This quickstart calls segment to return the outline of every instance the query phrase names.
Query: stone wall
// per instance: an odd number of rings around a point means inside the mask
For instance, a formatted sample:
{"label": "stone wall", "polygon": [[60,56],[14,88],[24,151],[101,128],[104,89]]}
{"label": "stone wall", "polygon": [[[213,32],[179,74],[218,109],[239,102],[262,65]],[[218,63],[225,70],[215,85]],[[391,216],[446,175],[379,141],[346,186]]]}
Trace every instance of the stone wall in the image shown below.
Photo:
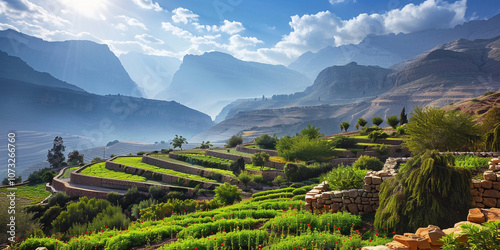
{"label": "stone wall", "polygon": [[500,207],[500,158],[493,158],[490,162],[489,170],[483,173],[484,180],[473,180],[473,184],[471,188],[471,192],[473,199],[472,206],[479,208],[491,208]]}
{"label": "stone wall", "polygon": [[[193,185],[201,184],[202,188],[209,189],[214,189],[215,187],[220,185],[220,183],[208,182],[199,180],[195,180],[181,177],[160,172],[138,168],[117,163],[110,161],[106,161],[106,168],[111,170],[116,171],[139,175],[151,180],[155,180],[160,181],[167,183],[176,184],[178,183],[186,186],[193,182]],[[73,179],[70,180],[73,182]]]}
{"label": "stone wall", "polygon": [[281,176],[285,177],[284,171],[274,170],[258,171],[260,170],[245,170],[252,174],[262,175],[263,177],[263,181],[265,182],[269,181],[273,181],[277,176]]}
{"label": "stone wall", "polygon": [[[243,184],[233,177],[225,175],[220,174],[212,171],[187,164],[183,164],[171,162],[148,156],[143,156],[142,161],[144,163],[156,166],[161,168],[170,169],[179,172],[206,177],[208,178],[214,175],[221,175],[221,182],[228,182],[234,185],[239,185],[243,186]],[[173,159],[178,159],[178,155],[170,152],[169,157]]]}
{"label": "stone wall", "polygon": [[[205,154],[209,156],[210,156],[227,159],[235,161],[239,158],[242,157],[244,160],[246,164],[251,164],[251,158],[249,157],[234,154],[219,152],[211,150],[206,150]],[[269,161],[265,163],[266,168],[267,167],[274,168],[278,170],[283,170],[285,165],[285,163],[273,162],[274,161]]]}
{"label": "stone wall", "polygon": [[378,208],[379,202],[378,194],[380,190],[381,183],[386,179],[391,178],[395,175],[395,171],[382,170],[377,172],[373,171],[368,172],[364,180],[364,189],[354,189],[338,191],[330,191],[328,183],[324,182],[314,188],[306,194],[306,202],[305,209],[311,211],[317,209],[324,211],[330,211],[334,212],[341,211],[346,211],[352,213],[357,213],[361,212],[368,213],[374,212]]}
{"label": "stone wall", "polygon": [[107,192],[94,190],[84,189],[71,186],[67,183],[55,178],[54,178],[52,182],[52,186],[58,191],[64,192],[69,195],[81,197],[85,196],[91,198],[105,199],[107,196]]}
{"label": "stone wall", "polygon": [[236,148],[237,151],[252,154],[254,154],[258,152],[262,152],[266,153],[270,156],[278,156],[278,154],[276,150],[261,149],[255,148],[250,148],[239,145]]}

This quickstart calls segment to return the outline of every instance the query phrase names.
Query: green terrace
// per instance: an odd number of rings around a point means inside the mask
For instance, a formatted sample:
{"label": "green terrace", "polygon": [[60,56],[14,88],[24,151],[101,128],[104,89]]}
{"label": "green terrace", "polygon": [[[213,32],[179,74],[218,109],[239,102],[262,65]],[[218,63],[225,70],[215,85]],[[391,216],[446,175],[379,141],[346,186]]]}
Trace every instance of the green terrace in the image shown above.
{"label": "green terrace", "polygon": [[188,164],[192,166],[204,169],[217,173],[224,175],[230,176],[232,177],[236,177],[231,170],[227,170],[215,168],[206,167],[201,165],[190,162],[183,161],[175,159],[170,158],[169,155],[161,154],[150,154],[152,155],[148,155],[148,156],[156,158],[162,160],[174,163],[183,164]]}
{"label": "green terrace", "polygon": [[170,169],[162,168],[144,163],[142,161],[142,157],[119,157],[115,159],[114,158],[113,162],[141,169],[154,171],[168,174],[172,175],[189,179],[208,182],[212,182],[216,183],[218,181],[211,179],[195,175],[183,173],[176,171]]}
{"label": "green terrace", "polygon": [[91,176],[107,178],[124,180],[133,181],[146,182],[147,180],[146,178],[141,176],[110,170],[105,168],[105,162],[101,162],[89,166],[83,169],[80,173],[81,174]]}

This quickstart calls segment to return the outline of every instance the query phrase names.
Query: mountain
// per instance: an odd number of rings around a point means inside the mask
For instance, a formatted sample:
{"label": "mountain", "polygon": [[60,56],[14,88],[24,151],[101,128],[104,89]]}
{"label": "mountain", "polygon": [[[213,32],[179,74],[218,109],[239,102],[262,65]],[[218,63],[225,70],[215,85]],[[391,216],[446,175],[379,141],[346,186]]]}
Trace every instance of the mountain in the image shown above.
{"label": "mountain", "polygon": [[107,45],[99,44],[89,41],[76,41],[50,42],[9,29],[9,30],[0,31],[0,50],[7,52],[10,56],[15,56],[20,58],[36,70],[42,72],[46,72],[59,79],[73,84],[91,93],[100,94],[121,94],[135,96],[142,96],[136,84],[130,78],[118,59],[109,49]]}
{"label": "mountain", "polygon": [[449,105],[442,107],[446,110],[457,110],[468,113],[477,117],[480,121],[485,117],[487,112],[494,107],[500,107],[500,89],[496,92],[488,92],[482,95],[475,98],[462,101]]}
{"label": "mountain", "polygon": [[79,91],[84,91],[84,90],[74,85],[67,83],[55,78],[47,73],[43,73],[36,71],[22,60],[20,58],[11,56],[4,52],[0,51],[0,78],[23,81],[45,86],[54,87],[64,88]]}
{"label": "mountain", "polygon": [[157,98],[162,99],[175,100],[183,104],[214,116],[226,105],[232,101],[241,98],[253,98],[265,95],[269,96],[274,93],[291,93],[303,89],[311,83],[304,75],[280,65],[272,65],[253,62],[241,61],[227,54],[219,52],[211,52],[200,55],[186,55],[179,69],[175,74],[170,87],[158,95]]}
{"label": "mountain", "polygon": [[416,56],[441,44],[462,38],[471,40],[492,38],[496,36],[500,35],[500,15],[496,15],[488,20],[477,20],[468,22],[449,29],[434,29],[404,34],[405,33],[382,35],[369,35],[363,41],[356,45],[350,44],[336,47],[328,46],[315,53],[311,52],[307,52],[302,55],[287,67],[296,70],[313,79],[315,78],[320,71],[327,67],[335,65],[343,65],[354,61],[362,65],[377,65],[383,67],[389,67],[393,65]]}
{"label": "mountain", "polygon": [[[252,137],[257,136],[262,133],[291,134],[298,132],[309,123],[316,124],[325,133],[334,133],[339,132],[338,123],[345,121],[354,124],[359,117],[363,117],[368,120],[372,117],[377,116],[385,117],[399,113],[404,106],[409,113],[415,106],[435,105],[439,107],[477,97],[487,92],[497,91],[500,87],[500,36],[492,39],[480,39],[472,41],[463,39],[440,45],[405,62],[398,65],[395,70],[368,67],[351,64],[344,66],[335,66],[324,70],[318,77],[315,82],[320,93],[327,93],[327,89],[336,89],[353,88],[351,97],[361,96],[363,89],[368,87],[369,91],[378,94],[370,99],[355,98],[348,104],[344,104],[297,107],[290,107],[290,100],[298,96],[292,103],[300,103],[301,98],[306,96],[303,92],[288,96],[287,101],[283,102],[274,101],[276,108],[266,108],[258,110],[242,110],[238,112],[228,111],[227,119],[195,137],[196,140],[208,140],[215,141],[230,134],[235,134],[241,132]],[[357,81],[358,86],[350,83],[357,77],[347,78],[343,81],[327,80],[344,75],[360,75],[361,80],[373,70],[380,75],[371,78],[372,83],[362,84],[363,80]],[[347,92],[339,92],[340,97],[347,96]],[[301,110],[300,114],[291,111]],[[233,109],[244,103],[239,103]],[[312,87],[308,91],[316,89]]]}
{"label": "mountain", "polygon": [[109,141],[117,139],[121,141],[136,141],[151,142],[172,139],[176,133],[188,138],[212,126],[212,122],[209,116],[172,101],[162,101],[118,95],[108,95],[104,96],[63,88],[58,88],[39,85],[26,82],[2,78],[0,84],[0,128],[5,134],[12,130],[21,131],[57,132],[63,134],[79,135],[89,139],[81,147],[86,148],[104,145]]}
{"label": "mountain", "polygon": [[135,52],[128,52],[130,53],[120,55],[119,59],[130,76],[144,92],[144,97],[154,99],[158,93],[166,89],[171,83],[174,74],[179,68],[182,61],[176,58],[164,56],[147,55]]}

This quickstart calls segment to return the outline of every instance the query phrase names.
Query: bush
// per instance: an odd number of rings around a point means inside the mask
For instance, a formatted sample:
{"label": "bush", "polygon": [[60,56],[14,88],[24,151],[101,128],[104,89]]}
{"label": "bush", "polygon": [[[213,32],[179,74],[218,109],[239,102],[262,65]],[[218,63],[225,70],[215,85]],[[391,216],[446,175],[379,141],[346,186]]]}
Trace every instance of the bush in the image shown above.
{"label": "bush", "polygon": [[391,146],[389,145],[381,144],[383,145],[379,145],[372,148],[381,156],[384,156],[388,154],[389,154]]}
{"label": "bush", "polygon": [[155,200],[153,199],[149,199],[147,200],[142,201],[138,204],[134,204],[131,209],[131,215],[137,219],[140,219],[140,210],[150,207],[154,205],[156,205],[159,203]]}
{"label": "bush", "polygon": [[239,157],[235,162],[230,165],[230,168],[234,175],[237,176],[244,170],[245,170],[245,164],[246,166],[244,159],[241,157]]}
{"label": "bush", "polygon": [[136,153],[138,154],[136,155],[144,155],[148,153],[149,152],[144,151],[140,151]]}
{"label": "bush", "polygon": [[364,128],[360,131],[360,135],[368,135],[372,132],[374,131],[381,130],[381,128],[376,126],[372,126],[370,127],[362,127]]}
{"label": "bush", "polygon": [[396,134],[401,135],[405,135],[406,133],[406,127],[404,126],[400,126],[396,128]]}
{"label": "bush", "polygon": [[237,186],[231,184],[226,182],[226,183],[215,188],[215,195],[214,199],[218,200],[221,204],[225,205],[229,205],[232,204],[237,201],[241,201],[241,195],[242,195],[239,191]]}
{"label": "bush", "polygon": [[257,152],[251,157],[252,163],[252,165],[261,167],[261,170],[264,170],[262,169],[266,162],[269,161],[269,157],[270,157],[267,153],[263,152]]}
{"label": "bush", "polygon": [[165,196],[167,192],[166,191],[163,187],[155,185],[156,186],[152,186],[148,189],[148,193],[149,193],[151,198],[157,200],[159,200]]}
{"label": "bush", "polygon": [[306,180],[310,178],[316,177],[331,170],[336,166],[330,163],[320,163],[322,164],[317,163],[310,165],[291,163],[285,164],[285,176],[288,181],[297,182]]}
{"label": "bush", "polygon": [[354,162],[353,167],[357,168],[358,169],[364,169],[378,171],[382,170],[384,163],[381,161],[376,157],[372,156],[362,155]]}
{"label": "bush", "polygon": [[382,124],[384,120],[380,117],[378,116],[374,117],[372,119],[373,124],[377,125],[375,126],[380,126],[380,124]]}
{"label": "bush", "polygon": [[329,187],[333,190],[363,189],[364,183],[364,177],[368,171],[360,169],[350,166],[339,166],[328,173],[321,175],[321,181],[328,181]]}
{"label": "bush", "polygon": [[392,116],[387,117],[386,121],[388,125],[390,125],[393,129],[397,129],[396,128],[400,121],[397,117],[396,115],[392,115]]}
{"label": "bush", "polygon": [[300,188],[293,190],[293,192],[292,192],[294,196],[299,195],[305,194],[310,190],[308,190],[304,188]]}
{"label": "bush", "polygon": [[386,132],[380,131],[372,131],[368,136],[368,138],[370,138],[372,142],[376,142],[377,139],[385,139],[389,137],[389,136]]}
{"label": "bush", "polygon": [[123,208],[128,208],[130,205],[139,203],[141,201],[147,198],[146,197],[144,194],[139,193],[138,189],[134,185],[134,187],[128,189],[122,199],[122,203],[121,203]]}
{"label": "bush", "polygon": [[471,182],[471,175],[470,170],[454,167],[454,157],[450,155],[440,156],[437,152],[428,151],[422,155],[416,155],[402,168],[396,177],[383,182],[379,193],[380,205],[376,213],[374,225],[378,228],[385,228],[400,232],[413,232],[418,228],[427,225],[438,225],[443,228],[452,227],[457,221],[466,220],[472,197],[470,192]]}
{"label": "bush", "polygon": [[265,149],[270,149],[274,150],[276,147],[276,145],[279,140],[275,134],[273,137],[272,137],[266,134],[264,134],[254,140],[256,141],[255,142],[260,148]]}
{"label": "bush", "polygon": [[315,127],[316,126],[312,126],[309,124],[308,123],[307,128],[302,129],[300,133],[301,135],[306,137],[310,139],[317,139],[325,135],[319,132],[320,129]]}
{"label": "bush", "polygon": [[333,138],[331,143],[333,147],[338,148],[344,148],[348,149],[349,148],[353,148],[356,144],[356,143],[355,139],[349,137],[344,135],[338,135],[334,137]]}
{"label": "bush", "polygon": [[245,188],[249,188],[246,186],[252,181],[253,177],[253,175],[246,171],[242,171],[238,177],[238,180],[242,182],[245,186]]}
{"label": "bush", "polygon": [[30,184],[34,184],[43,183],[45,182],[44,177],[45,174],[45,180],[49,179],[49,177],[46,173],[47,173],[51,174],[52,178],[51,177],[50,180],[52,179],[54,175],[53,175],[51,170],[47,168],[39,170],[38,170],[31,173],[28,178],[28,181],[30,181]]}
{"label": "bush", "polygon": [[316,139],[310,139],[306,136],[297,136],[292,138],[288,137],[281,138],[276,147],[279,155],[288,161],[294,161],[298,160],[305,161],[324,161],[333,156],[333,151],[331,146],[328,141],[324,140]]}
{"label": "bush", "polygon": [[482,224],[483,226],[472,224],[464,224],[460,226],[462,230],[460,235],[465,236],[467,240],[467,244],[465,245],[460,242],[458,235],[450,234],[445,236],[440,240],[444,242],[442,249],[446,250],[465,249],[497,249],[500,244],[500,237],[498,237],[498,233],[500,230],[500,221],[496,221],[494,222],[487,222]]}
{"label": "bush", "polygon": [[230,170],[230,167],[233,162],[233,161],[205,155],[197,154],[178,154],[179,160],[181,160],[189,163],[194,164],[200,165],[209,168],[214,168],[224,170]]}
{"label": "bush", "polygon": [[141,218],[146,220],[150,220],[154,219],[157,220],[172,216],[174,214],[178,214],[184,212],[193,212],[196,210],[197,202],[194,200],[189,199],[187,200],[172,199],[165,202],[150,206],[146,208],[141,209],[139,213]]}
{"label": "bush", "polygon": [[121,202],[121,200],[123,196],[115,192],[111,192],[107,194],[106,199],[107,200],[112,204],[117,205],[119,205]]}
{"label": "bush", "polygon": [[364,118],[360,117],[359,119],[358,117],[357,124],[358,124],[362,127],[364,127],[367,123],[367,122]]}
{"label": "bush", "polygon": [[110,202],[106,200],[92,198],[91,200],[86,197],[81,197],[78,202],[69,204],[66,208],[66,210],[60,213],[57,217],[52,223],[53,228],[58,232],[66,232],[69,228],[75,224],[84,224],[88,222],[93,220],[95,216],[103,211],[107,208],[111,206]]}
{"label": "bush", "polygon": [[253,198],[253,200],[254,202],[264,200],[280,198],[289,198],[295,196],[291,193],[285,192],[281,193],[276,193],[260,196]]}
{"label": "bush", "polygon": [[300,188],[306,185],[305,183],[301,182],[296,182],[298,183],[293,183],[288,187],[295,188]]}
{"label": "bush", "polygon": [[243,138],[240,134],[240,136],[236,135],[234,135],[229,139],[228,139],[226,147],[233,148],[231,147],[236,147],[238,145],[243,143]]}

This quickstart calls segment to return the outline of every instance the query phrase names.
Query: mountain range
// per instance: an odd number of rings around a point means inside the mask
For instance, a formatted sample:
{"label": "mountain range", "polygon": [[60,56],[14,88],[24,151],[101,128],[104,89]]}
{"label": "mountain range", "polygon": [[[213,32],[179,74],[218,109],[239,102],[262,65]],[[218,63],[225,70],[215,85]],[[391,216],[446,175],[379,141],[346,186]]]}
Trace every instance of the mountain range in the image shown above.
{"label": "mountain range", "polygon": [[[272,100],[255,103],[241,102],[228,111],[228,117],[222,122],[195,137],[196,140],[220,140],[242,132],[250,138],[265,133],[282,135],[295,133],[309,123],[320,127],[324,133],[339,133],[338,123],[345,121],[355,123],[358,117],[370,118],[376,116],[384,117],[399,113],[404,106],[409,112],[415,106],[435,105],[439,107],[478,96],[490,91],[497,91],[500,87],[500,36],[492,39],[480,39],[472,41],[461,39],[438,46],[403,63],[392,69],[385,69],[378,67],[361,66],[353,63],[343,66],[334,66],[324,69],[318,76],[312,86],[305,91],[284,97],[276,96]],[[332,96],[349,96],[351,100],[349,104],[321,105],[321,100],[315,98],[314,93]],[[290,107],[290,102],[299,103],[302,101],[312,103],[308,106],[298,107]],[[271,108],[258,109],[266,106]],[[308,99],[311,94],[314,98]],[[249,106],[254,107],[253,111]]]}
{"label": "mountain range", "polygon": [[500,35],[500,15],[497,15],[487,20],[476,20],[467,22],[449,29],[432,29],[409,33],[405,33],[381,35],[369,35],[358,44],[352,44],[337,46],[339,47],[328,46],[316,52],[307,52],[302,55],[293,62],[288,67],[302,73],[312,79],[316,78],[317,74],[325,68],[336,65],[343,65],[353,62],[363,65],[376,65],[387,68],[393,65],[412,58],[423,52],[431,49],[438,45],[462,38],[470,40],[492,38]]}
{"label": "mountain range", "polygon": [[0,50],[9,54],[20,58],[37,71],[49,73],[56,78],[75,85],[88,92],[102,95],[109,94],[118,94],[141,97],[142,93],[135,82],[131,79],[119,60],[109,48],[105,45],[89,41],[81,40],[57,42],[50,42],[9,29],[0,32]]}
{"label": "mountain range", "polygon": [[239,60],[228,54],[219,52],[209,52],[202,55],[186,55],[178,71],[174,74],[171,85],[165,90],[158,94],[156,98],[160,99],[175,100],[189,107],[194,108],[215,117],[225,105],[239,98],[252,98],[266,96],[270,96],[277,93],[292,93],[301,90],[310,85],[310,79],[297,72],[289,69],[281,65],[273,65]]}

